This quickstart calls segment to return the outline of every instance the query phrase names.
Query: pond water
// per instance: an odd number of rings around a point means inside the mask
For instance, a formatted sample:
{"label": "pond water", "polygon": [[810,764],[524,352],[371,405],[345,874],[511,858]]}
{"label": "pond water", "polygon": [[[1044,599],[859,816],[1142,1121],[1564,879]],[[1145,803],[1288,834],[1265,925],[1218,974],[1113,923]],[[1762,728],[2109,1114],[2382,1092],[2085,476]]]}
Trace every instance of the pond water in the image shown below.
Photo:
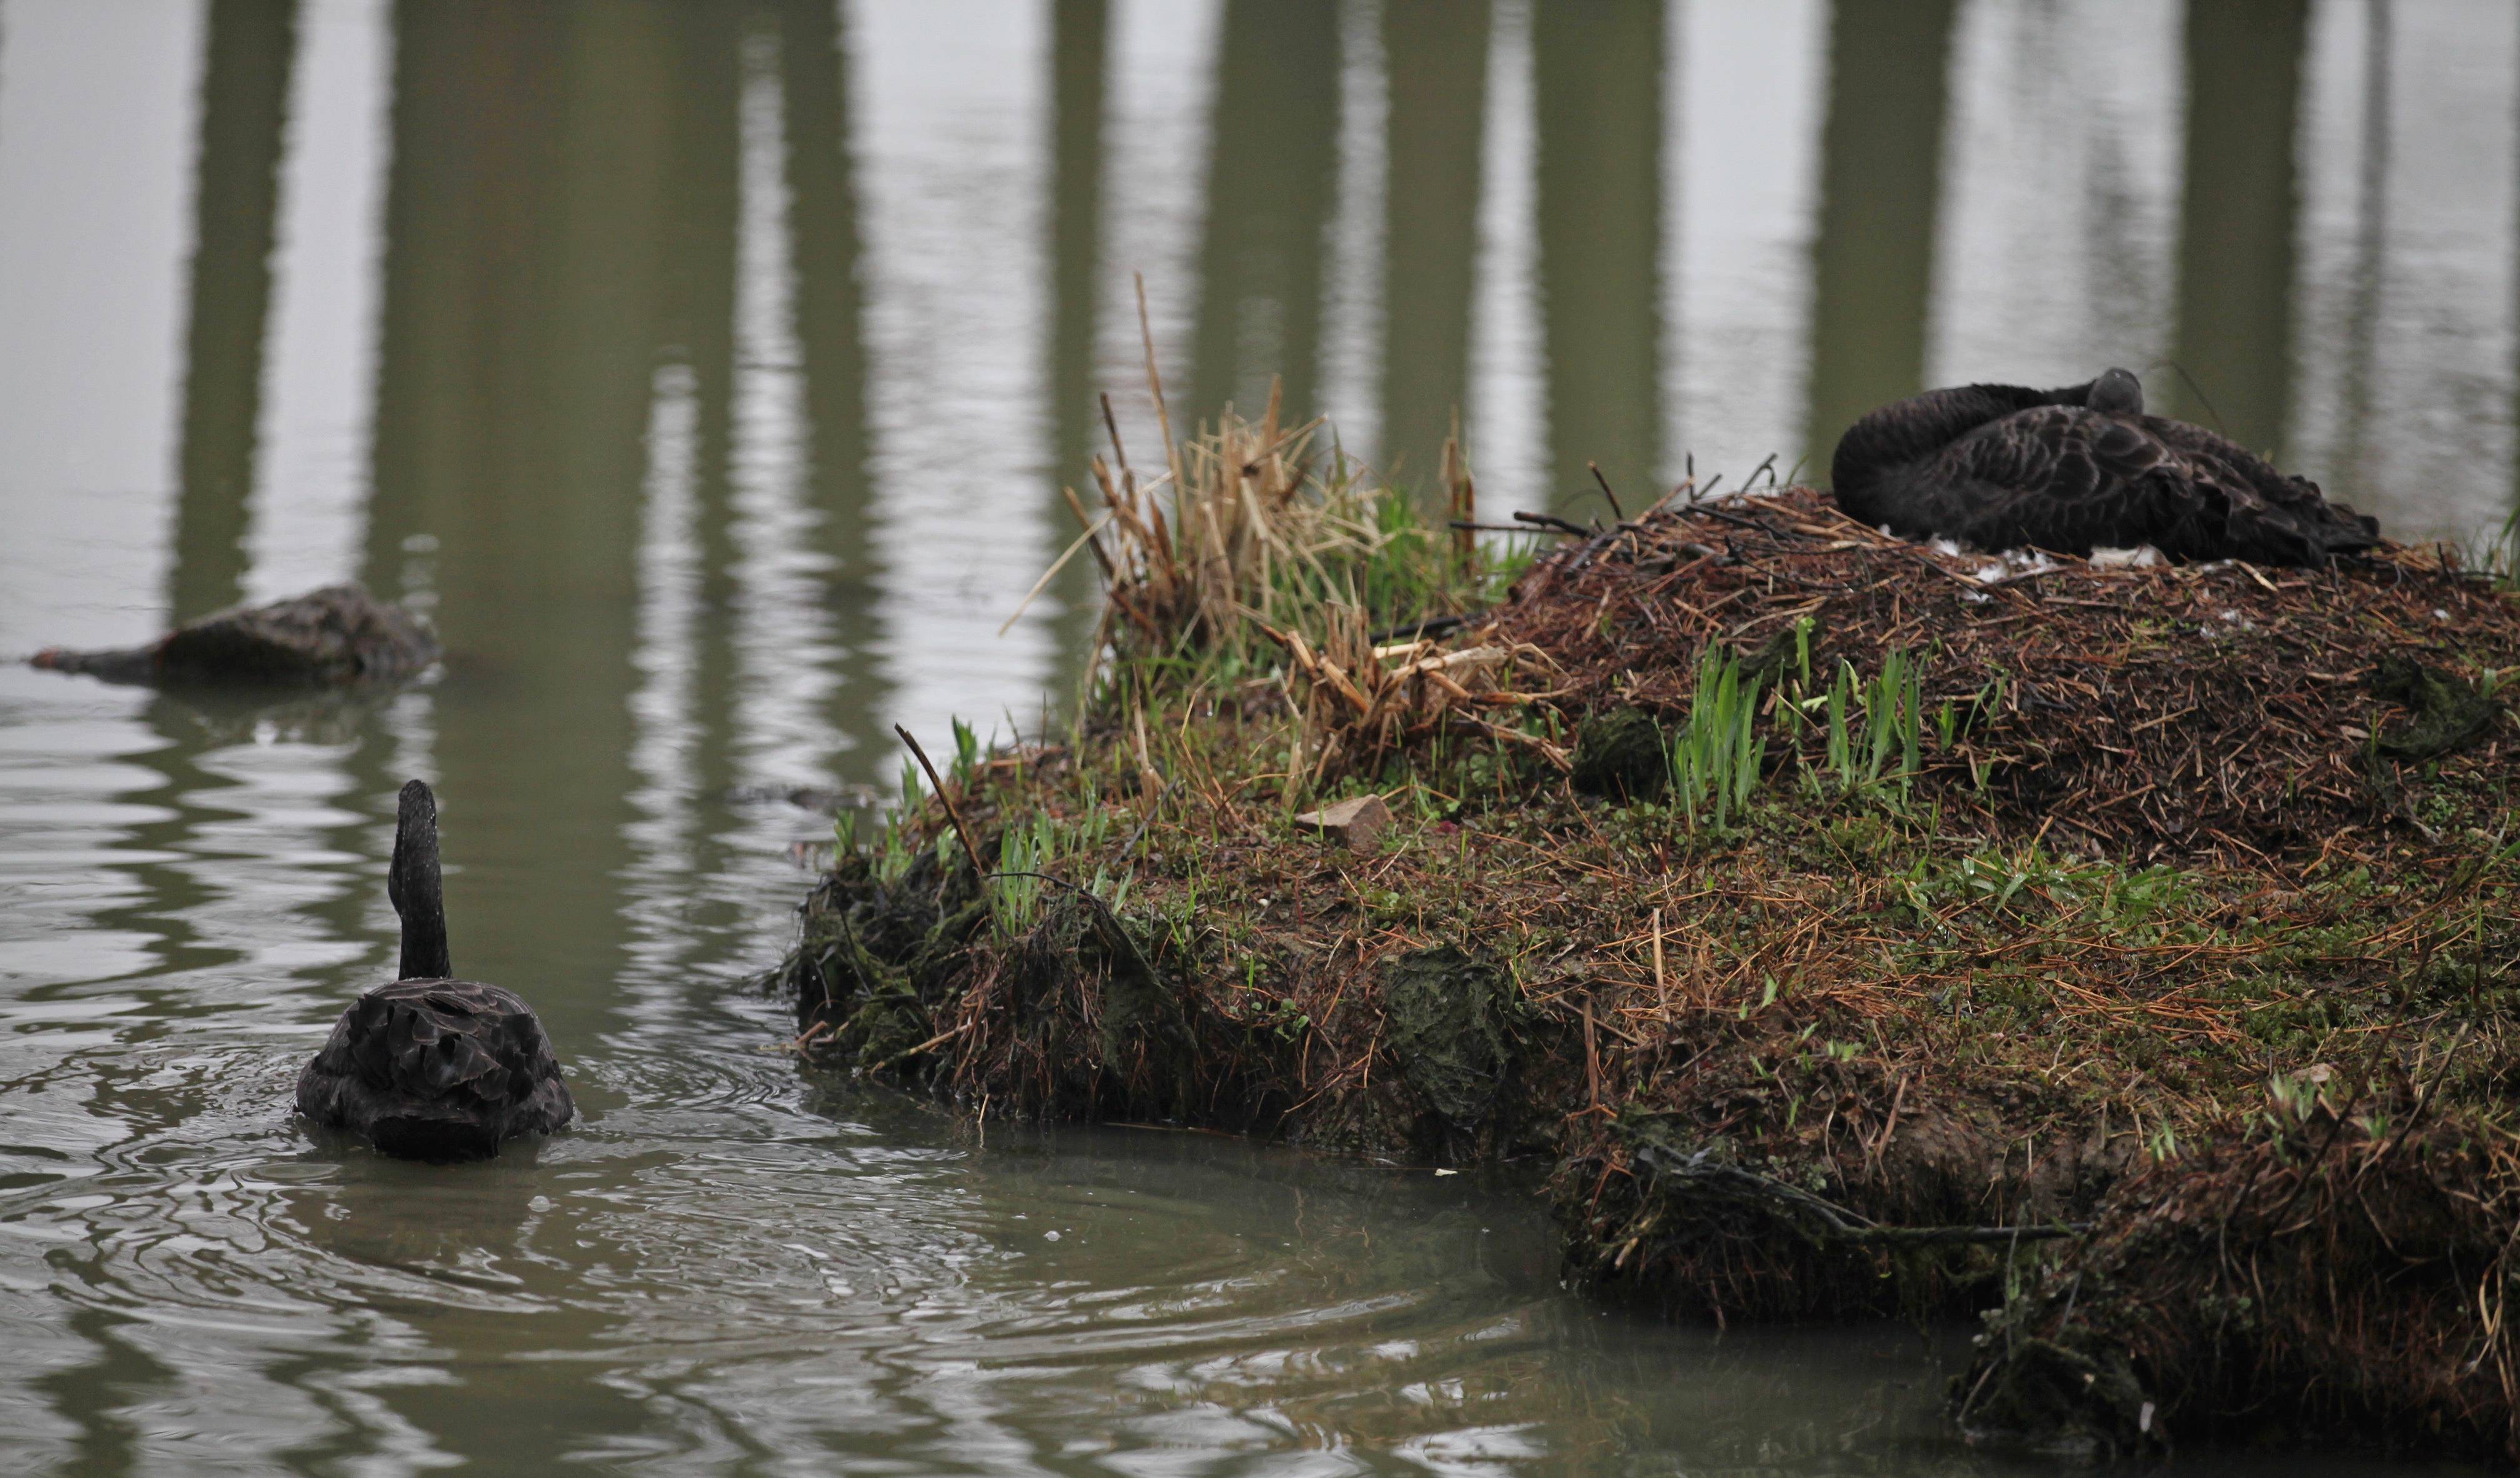
{"label": "pond water", "polygon": [[[728,1471],[1984,1471],[1938,1417],[1953,1347],[1904,1329],[1698,1331],[1607,1313],[1557,1287],[1554,1237],[1529,1187],[1155,1129],[980,1133],[923,1105],[803,1077],[779,1051],[788,1013],[748,982],[778,956],[827,821],[784,791],[890,780],[892,724],[1034,729],[1071,684],[1093,591],[1064,578],[1000,635],[1019,594],[1066,542],[1057,486],[1078,480],[1107,386],[1124,438],[1151,447],[1134,279],[1182,416],[1284,392],[1401,475],[1426,466],[1458,407],[1489,506],[1580,506],[1587,459],[1629,485],[1815,460],[1856,410],[1933,381],[2071,379],[2129,363],[2167,400],[2298,465],[2408,536],[2479,537],[2513,507],[2519,12],[2454,0],[1523,6],[1458,0],[992,3],[0,0],[0,654],[138,641],[172,620],[349,576],[431,610],[451,650],[442,676],[399,694],[250,707],[0,670],[0,1469],[77,1472]],[[562,1048],[585,1118],[540,1149],[459,1171],[408,1168],[306,1135],[286,1112],[296,1065],[394,953],[382,879],[396,785],[418,774],[441,792],[457,967],[527,991]]]}

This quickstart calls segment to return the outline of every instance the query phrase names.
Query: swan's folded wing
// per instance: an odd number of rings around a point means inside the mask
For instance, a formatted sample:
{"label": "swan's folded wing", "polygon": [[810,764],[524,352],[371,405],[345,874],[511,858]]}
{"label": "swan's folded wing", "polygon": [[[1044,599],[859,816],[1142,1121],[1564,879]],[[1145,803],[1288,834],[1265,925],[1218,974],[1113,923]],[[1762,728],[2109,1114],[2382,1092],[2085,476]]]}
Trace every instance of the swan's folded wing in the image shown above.
{"label": "swan's folded wing", "polygon": [[1954,444],[1938,465],[1946,485],[1964,494],[1969,516],[1956,534],[1987,549],[2030,545],[2062,552],[2083,553],[2097,543],[2125,543],[2125,530],[2146,528],[2160,519],[2160,473],[2173,463],[2170,451],[2137,425],[2075,407],[2048,406],[2021,412],[1991,425]]}
{"label": "swan's folded wing", "polygon": [[2215,530],[2219,553],[2269,562],[2316,564],[2334,555],[2372,548],[2379,543],[2376,521],[2326,499],[2317,483],[2289,474],[2221,435],[2188,423],[2147,417],[2144,427],[2175,453],[2193,484],[2221,495],[2221,526]]}
{"label": "swan's folded wing", "polygon": [[2135,425],[2073,407],[2042,407],[2005,417],[1958,441],[1947,455],[1945,467],[1973,480],[2062,501],[2090,497],[2117,484],[2134,482],[2164,466],[2170,455],[2159,441]]}

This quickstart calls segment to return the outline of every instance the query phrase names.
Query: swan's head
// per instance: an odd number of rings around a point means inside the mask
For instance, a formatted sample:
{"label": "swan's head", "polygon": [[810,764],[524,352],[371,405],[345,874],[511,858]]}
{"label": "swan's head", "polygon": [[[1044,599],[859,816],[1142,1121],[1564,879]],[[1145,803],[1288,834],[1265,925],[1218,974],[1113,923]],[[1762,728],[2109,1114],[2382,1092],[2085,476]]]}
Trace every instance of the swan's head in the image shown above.
{"label": "swan's head", "polygon": [[2121,368],[2110,368],[2092,382],[2086,403],[2093,411],[2113,415],[2140,415],[2143,411],[2142,387],[2135,373]]}

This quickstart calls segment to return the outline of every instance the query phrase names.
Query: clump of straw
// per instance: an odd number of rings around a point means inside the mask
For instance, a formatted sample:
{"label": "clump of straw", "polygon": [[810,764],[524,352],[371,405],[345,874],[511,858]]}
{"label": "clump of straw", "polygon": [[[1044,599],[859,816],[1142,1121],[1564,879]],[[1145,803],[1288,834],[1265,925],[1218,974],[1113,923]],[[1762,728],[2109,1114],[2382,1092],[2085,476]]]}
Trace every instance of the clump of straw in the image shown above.
{"label": "clump of straw", "polygon": [[1274,386],[1267,413],[1255,424],[1228,412],[1185,442],[1168,446],[1166,470],[1142,483],[1113,433],[1113,459],[1096,456],[1091,470],[1103,507],[1098,515],[1069,495],[1107,588],[1102,637],[1120,654],[1183,655],[1246,662],[1265,655],[1259,640],[1277,629],[1315,628],[1332,606],[1348,606],[1397,617],[1443,613],[1456,604],[1462,582],[1446,540],[1420,522],[1410,499],[1377,483],[1356,460],[1313,446],[1322,420],[1284,427],[1280,391]]}
{"label": "clump of straw", "polygon": [[[1229,682],[1256,678],[1272,668],[1298,717],[1287,790],[1379,759],[1451,724],[1549,750],[1545,741],[1479,717],[1480,710],[1526,701],[1508,691],[1516,658],[1538,654],[1529,646],[1474,644],[1452,651],[1423,633],[1477,599],[1488,577],[1474,548],[1466,556],[1449,530],[1427,526],[1409,496],[1386,487],[1344,453],[1314,450],[1320,420],[1283,429],[1281,395],[1274,385],[1269,408],[1257,424],[1228,413],[1187,441],[1167,448],[1167,470],[1142,485],[1113,433],[1114,462],[1097,456],[1092,469],[1103,507],[1099,516],[1071,502],[1105,579],[1106,600],[1096,653],[1171,663]],[[1448,446],[1446,462],[1460,506],[1469,477],[1456,447]],[[1391,624],[1398,642],[1377,642],[1376,621]]]}
{"label": "clump of straw", "polygon": [[[1508,691],[1515,658],[1537,649],[1483,644],[1446,652],[1429,635],[1452,632],[1521,551],[1492,564],[1476,541],[1473,482],[1457,434],[1444,448],[1441,476],[1452,515],[1449,526],[1424,519],[1412,496],[1387,486],[1357,459],[1318,444],[1323,419],[1285,425],[1282,383],[1273,382],[1265,413],[1254,423],[1228,410],[1186,439],[1175,439],[1140,288],[1141,329],[1147,342],[1148,381],[1163,441],[1163,470],[1144,480],[1129,458],[1106,395],[1102,406],[1111,448],[1089,468],[1101,508],[1061,489],[1084,531],[1025,599],[1027,605],[1070,558],[1089,550],[1103,578],[1105,601],[1086,675],[1089,694],[1106,657],[1158,684],[1272,682],[1282,685],[1299,722],[1289,790],[1352,763],[1372,761],[1451,721],[1513,741],[1553,746],[1476,717],[1479,709],[1524,702]],[[1380,646],[1373,629],[1378,622],[1408,640]]]}
{"label": "clump of straw", "polygon": [[1552,665],[1536,646],[1486,642],[1451,650],[1423,637],[1377,647],[1361,608],[1347,603],[1328,605],[1319,649],[1299,631],[1269,632],[1287,649],[1291,695],[1302,718],[1288,788],[1308,773],[1316,781],[1347,769],[1364,768],[1451,725],[1533,749],[1561,771],[1569,767],[1567,752],[1546,739],[1482,716],[1483,710],[1519,707],[1533,696],[1511,691],[1510,681],[1519,664]]}

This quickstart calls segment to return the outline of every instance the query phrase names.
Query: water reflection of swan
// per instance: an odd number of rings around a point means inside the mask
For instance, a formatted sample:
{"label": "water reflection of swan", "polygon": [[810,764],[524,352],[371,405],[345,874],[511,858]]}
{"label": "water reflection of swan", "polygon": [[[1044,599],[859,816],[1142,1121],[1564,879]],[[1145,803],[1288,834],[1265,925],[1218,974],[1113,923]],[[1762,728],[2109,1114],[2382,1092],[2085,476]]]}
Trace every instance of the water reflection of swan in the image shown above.
{"label": "water reflection of swan", "polygon": [[402,921],[399,979],[367,992],[344,1011],[325,1047],[300,1074],[296,1095],[299,1111],[318,1124],[352,1130],[388,1154],[430,1160],[477,1159],[492,1156],[507,1138],[555,1131],[572,1118],[574,1105],[541,1024],[524,1001],[497,985],[452,979],[442,894],[434,798],[427,784],[414,779],[401,792],[387,892]]}
{"label": "water reflection of swan", "polygon": [[2141,383],[2131,372],[2113,368],[2091,382],[2050,391],[1986,383],[1933,391],[1873,410],[1846,432],[1832,460],[1833,496],[1849,515],[1909,537],[1947,536],[1991,550],[2030,547],[2086,556],[2095,547],[2153,546],[2176,560],[2240,559],[2271,564],[2313,565],[2379,543],[2375,521],[2323,499],[2316,483],[2287,475],[2227,439],[2190,424],[2143,414]]}

